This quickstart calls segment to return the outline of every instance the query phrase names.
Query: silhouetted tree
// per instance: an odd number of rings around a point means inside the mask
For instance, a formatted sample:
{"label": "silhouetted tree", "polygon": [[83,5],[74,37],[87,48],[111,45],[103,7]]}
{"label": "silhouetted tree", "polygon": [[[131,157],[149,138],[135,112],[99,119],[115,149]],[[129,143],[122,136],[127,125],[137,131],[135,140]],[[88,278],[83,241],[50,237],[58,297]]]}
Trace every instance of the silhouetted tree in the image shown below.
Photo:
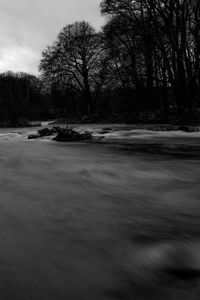
{"label": "silhouetted tree", "polygon": [[54,43],[43,52],[40,66],[43,81],[49,88],[49,94],[57,111],[72,114],[82,115],[83,113],[100,112],[106,108],[107,112],[124,112],[135,114],[137,121],[140,113],[151,112],[157,114],[162,121],[168,121],[172,112],[178,116],[185,115],[191,116],[199,105],[200,93],[200,2],[195,0],[101,0],[101,12],[106,16],[106,22],[101,33],[97,33],[87,22],[76,22],[63,28]]}
{"label": "silhouetted tree", "polygon": [[[147,89],[148,95],[154,96],[153,92],[155,88],[162,88],[163,91],[165,111],[166,112],[170,105],[166,95],[170,93],[173,97],[178,110],[192,112],[199,100],[199,88],[200,84],[199,80],[200,44],[200,4],[198,0],[118,0],[103,0],[101,3],[101,12],[109,17],[106,25],[104,31],[110,55],[113,60],[118,78],[125,85],[129,84],[131,75],[133,85],[137,86],[137,79]],[[129,76],[122,75],[127,73]]]}
{"label": "silhouetted tree", "polygon": [[40,65],[40,69],[42,72],[44,80],[46,78],[52,82],[56,80],[62,80],[66,87],[73,87],[74,91],[80,92],[86,104],[88,114],[90,114],[92,110],[92,93],[97,81],[97,73],[99,72],[101,55],[102,49],[101,36],[95,32],[95,30],[86,22],[75,22],[75,23],[67,26],[61,31],[53,45],[48,47],[42,54],[42,59]]}

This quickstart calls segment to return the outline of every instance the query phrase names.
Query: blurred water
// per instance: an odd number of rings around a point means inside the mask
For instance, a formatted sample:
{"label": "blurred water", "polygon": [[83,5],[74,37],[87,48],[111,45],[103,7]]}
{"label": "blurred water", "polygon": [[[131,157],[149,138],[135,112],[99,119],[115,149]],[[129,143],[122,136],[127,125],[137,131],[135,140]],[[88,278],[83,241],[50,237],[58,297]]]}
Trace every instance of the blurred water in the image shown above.
{"label": "blurred water", "polygon": [[[200,269],[199,245],[200,223],[200,203],[199,199],[200,189],[199,180],[200,176],[199,143],[199,135],[195,134],[142,132],[123,127],[115,128],[121,131],[105,134],[103,142],[66,143],[60,144],[47,139],[30,141],[26,140],[29,129],[0,129],[0,298],[9,300],[38,299],[58,300],[121,299],[200,299],[199,279],[184,281],[164,272],[167,267]],[[91,128],[99,138],[99,126]],[[80,130],[91,129],[86,126]]]}

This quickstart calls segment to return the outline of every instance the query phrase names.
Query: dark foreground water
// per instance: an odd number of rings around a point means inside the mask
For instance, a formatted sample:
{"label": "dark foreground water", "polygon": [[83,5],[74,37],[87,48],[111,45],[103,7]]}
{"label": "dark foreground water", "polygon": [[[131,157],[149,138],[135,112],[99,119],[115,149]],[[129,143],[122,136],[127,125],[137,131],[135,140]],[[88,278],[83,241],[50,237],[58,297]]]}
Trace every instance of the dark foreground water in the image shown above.
{"label": "dark foreground water", "polygon": [[[200,269],[200,184],[200,161],[199,150],[194,147],[200,142],[198,135],[189,137],[179,133],[173,133],[171,139],[168,133],[152,136],[147,132],[143,132],[143,139],[140,132],[128,132],[124,129],[120,134],[108,135],[103,142],[68,143],[60,144],[47,140],[27,141],[27,130],[0,130],[0,300],[80,300],[145,299],[200,299],[199,276],[181,276],[189,269],[196,274]],[[181,270],[182,275],[172,270]],[[169,151],[164,151],[165,145]]]}

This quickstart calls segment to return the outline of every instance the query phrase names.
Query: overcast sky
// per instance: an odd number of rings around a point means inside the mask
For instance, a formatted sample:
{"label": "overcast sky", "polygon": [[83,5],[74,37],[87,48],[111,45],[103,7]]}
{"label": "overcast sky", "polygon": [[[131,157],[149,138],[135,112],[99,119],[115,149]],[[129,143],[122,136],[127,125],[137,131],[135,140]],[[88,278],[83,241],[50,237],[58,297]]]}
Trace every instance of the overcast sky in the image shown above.
{"label": "overcast sky", "polygon": [[103,23],[103,19],[100,14],[99,7],[100,0],[0,0],[0,72],[11,70],[12,71],[22,71],[37,74],[38,70],[38,66],[42,50],[55,39],[60,30],[66,25],[78,20],[84,20],[88,21],[97,29],[99,29]]}

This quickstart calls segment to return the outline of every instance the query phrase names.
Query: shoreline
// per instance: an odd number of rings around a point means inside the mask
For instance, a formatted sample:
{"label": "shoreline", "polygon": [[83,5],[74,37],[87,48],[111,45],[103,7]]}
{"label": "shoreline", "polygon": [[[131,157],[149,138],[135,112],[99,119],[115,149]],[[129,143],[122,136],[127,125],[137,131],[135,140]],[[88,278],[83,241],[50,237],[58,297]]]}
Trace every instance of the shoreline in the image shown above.
{"label": "shoreline", "polygon": [[181,131],[189,133],[198,132],[200,132],[200,123],[194,125],[187,123],[181,123],[177,124],[173,123],[142,123],[116,122],[112,122],[108,120],[108,122],[83,122],[80,120],[60,119],[56,119],[58,120],[39,120],[27,122],[23,122],[15,125],[16,126],[13,126],[8,123],[0,122],[0,129],[17,129],[17,128],[21,129],[25,128],[26,129],[32,129],[40,127],[64,126],[62,127],[69,126],[75,127],[88,126],[97,126],[102,127],[102,129],[106,128],[105,129],[113,127],[118,127],[127,126],[128,128],[132,128],[132,130],[144,130],[169,132],[172,131]]}

